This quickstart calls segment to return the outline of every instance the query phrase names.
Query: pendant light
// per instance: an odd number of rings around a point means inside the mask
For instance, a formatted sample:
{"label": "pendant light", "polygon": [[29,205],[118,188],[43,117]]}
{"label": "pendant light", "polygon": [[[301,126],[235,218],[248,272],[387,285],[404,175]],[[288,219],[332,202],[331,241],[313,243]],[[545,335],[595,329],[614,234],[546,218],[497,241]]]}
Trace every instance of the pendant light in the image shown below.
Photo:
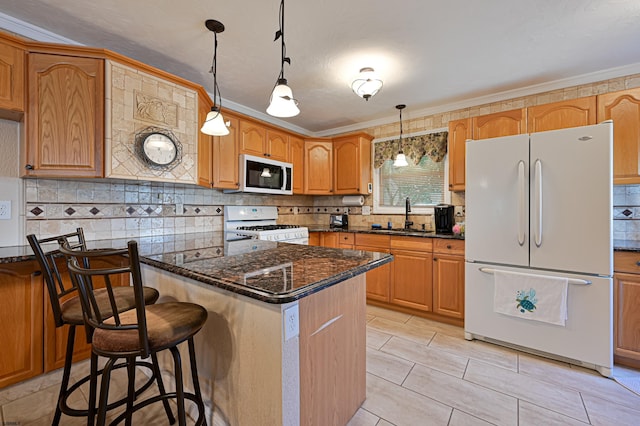
{"label": "pendant light", "polygon": [[[226,125],[220,111],[221,103],[221,98],[217,81],[216,69],[217,67],[217,34],[224,31],[224,26],[220,21],[210,19],[205,22],[205,27],[214,33],[214,51],[212,65],[210,72],[213,76],[213,105],[204,122],[201,128],[201,132],[209,135],[218,136],[229,135],[229,130]],[[218,104],[216,104],[216,100],[218,100]]]}
{"label": "pendant light", "polygon": [[361,68],[359,73],[355,80],[352,83],[351,87],[355,94],[363,98],[367,101],[373,96],[382,88],[383,84],[382,80],[378,79],[375,74],[374,69],[370,67],[364,67],[366,68]]}
{"label": "pendant light", "polygon": [[399,104],[401,105],[396,105],[396,109],[400,110],[399,111],[400,119],[400,130],[399,151],[393,165],[396,167],[403,167],[408,166],[408,163],[402,149],[402,137],[403,133],[402,128],[402,110],[407,106],[403,104]]}
{"label": "pendant light", "polygon": [[277,117],[292,117],[297,115],[301,112],[298,107],[298,101],[293,98],[292,90],[288,87],[286,78],[284,76],[284,62],[291,64],[291,59],[286,56],[286,50],[284,30],[284,0],[281,0],[279,16],[280,29],[276,32],[274,41],[281,39],[281,70],[274,88],[271,94],[270,103],[266,111],[270,115]]}

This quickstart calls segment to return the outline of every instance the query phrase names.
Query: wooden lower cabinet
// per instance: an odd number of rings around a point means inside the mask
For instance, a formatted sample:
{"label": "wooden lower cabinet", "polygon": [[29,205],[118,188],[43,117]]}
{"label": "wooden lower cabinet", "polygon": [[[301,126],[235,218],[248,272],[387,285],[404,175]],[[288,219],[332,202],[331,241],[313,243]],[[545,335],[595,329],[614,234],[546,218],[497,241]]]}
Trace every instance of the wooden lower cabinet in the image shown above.
{"label": "wooden lower cabinet", "polygon": [[432,311],[433,304],[432,279],[432,269],[433,257],[432,252],[433,244],[431,239],[399,236],[393,236],[390,241],[391,253],[394,257],[392,269],[390,303],[427,312]]}
{"label": "wooden lower cabinet", "polygon": [[[366,273],[366,293],[367,299],[388,303],[390,299],[391,266],[393,261],[375,269],[371,270]],[[385,235],[359,234],[354,234],[354,249],[375,252],[389,253],[390,237]]]}
{"label": "wooden lower cabinet", "polygon": [[308,245],[315,246],[322,246],[321,242],[322,232],[309,232],[308,241]]}
{"label": "wooden lower cabinet", "polygon": [[38,269],[36,261],[27,261],[4,264],[0,264],[0,321],[4,326],[2,333],[2,349],[0,353],[0,389],[43,373],[43,292],[42,277],[35,274]]}
{"label": "wooden lower cabinet", "polygon": [[640,369],[640,311],[637,306],[640,295],[640,253],[630,252],[614,252],[614,276],[613,280],[614,312],[614,362]]}

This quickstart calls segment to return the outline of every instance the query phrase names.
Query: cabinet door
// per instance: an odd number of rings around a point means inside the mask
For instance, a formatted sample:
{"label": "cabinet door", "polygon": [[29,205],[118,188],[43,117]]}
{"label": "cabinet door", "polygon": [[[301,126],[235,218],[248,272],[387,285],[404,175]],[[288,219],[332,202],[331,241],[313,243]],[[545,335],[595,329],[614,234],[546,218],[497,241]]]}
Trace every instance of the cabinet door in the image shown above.
{"label": "cabinet door", "polygon": [[506,136],[526,133],[527,111],[523,108],[519,109],[501,112],[475,117],[472,118],[473,139],[483,139]]}
{"label": "cabinet door", "polygon": [[338,248],[339,246],[339,233],[337,232],[323,232],[321,235],[321,245],[324,247]]}
{"label": "cabinet door", "polygon": [[465,149],[467,139],[472,139],[472,134],[471,119],[467,118],[449,122],[448,145],[449,167],[449,191],[465,191]]}
{"label": "cabinet door", "polygon": [[14,46],[0,42],[0,110],[7,110],[11,112],[2,112],[1,118],[18,119],[24,110],[25,85],[24,84],[25,77],[24,73],[25,55],[24,50]]}
{"label": "cabinet door", "polygon": [[267,143],[266,150],[266,155],[271,159],[280,161],[289,162],[289,136],[285,133],[272,130],[267,130],[267,135],[266,139]]}
{"label": "cabinet door", "polygon": [[332,170],[333,164],[332,151],[332,142],[309,140],[305,142],[305,163],[304,186],[304,193],[317,195],[326,194],[332,194],[333,187],[332,182]]}
{"label": "cabinet door", "polygon": [[293,166],[293,194],[304,194],[304,158],[305,154],[304,149],[304,141],[303,139],[291,136],[290,139],[290,150],[289,159]]}
{"label": "cabinet door", "polygon": [[423,311],[432,311],[432,253],[407,251],[391,250],[394,257],[392,269],[391,303],[412,308]]}
{"label": "cabinet door", "polygon": [[313,246],[321,246],[321,232],[309,232],[308,243],[308,245]]}
{"label": "cabinet door", "polygon": [[636,362],[636,366],[640,366],[640,335],[637,331],[640,330],[640,313],[638,310],[637,305],[640,298],[640,275],[623,273],[614,273],[614,355]]}
{"label": "cabinet door", "polygon": [[[366,294],[368,299],[370,299],[388,303],[390,300],[390,283],[392,266],[393,262],[391,262],[366,272]],[[389,253],[389,248],[384,248],[361,245],[356,245],[354,249],[359,250],[374,252]]]}
{"label": "cabinet door", "polygon": [[527,111],[528,133],[547,131],[596,124],[596,96],[588,97],[529,107]]}
{"label": "cabinet door", "polygon": [[96,59],[44,54],[30,54],[28,60],[28,114],[26,119],[27,135],[24,155],[26,162],[24,173],[28,176],[69,177],[103,177],[104,114],[104,60]]}
{"label": "cabinet door", "polygon": [[250,121],[240,120],[239,149],[239,154],[248,154],[262,157],[266,156],[266,130],[265,128]]}
{"label": "cabinet door", "polygon": [[464,257],[447,255],[434,253],[433,264],[433,312],[442,315],[462,319],[464,318]]}
{"label": "cabinet door", "polygon": [[614,140],[613,145],[614,167],[614,184],[640,184],[640,88],[626,90],[597,96],[597,122],[613,119],[614,125]]}
{"label": "cabinet door", "polygon": [[229,115],[224,115],[225,121],[230,123],[228,135],[215,137],[213,139],[213,155],[212,159],[213,175],[213,187],[223,189],[237,189],[239,186],[238,170],[239,166],[239,159],[237,138],[239,126],[239,119]]}
{"label": "cabinet door", "polygon": [[[198,131],[198,149],[197,153],[198,165],[198,185],[210,188],[213,182],[213,163],[212,165],[213,136]],[[210,112],[212,104],[209,99],[202,94],[199,94],[198,99],[198,122],[199,128],[206,119],[207,114]]]}
{"label": "cabinet door", "polygon": [[367,135],[365,136],[356,134],[350,136],[339,138],[333,140],[333,146],[334,166],[333,170],[334,176],[334,194],[368,194],[368,185],[371,180],[371,138]]}
{"label": "cabinet door", "polygon": [[29,261],[4,264],[0,264],[0,321],[4,326],[2,333],[2,350],[0,350],[0,389],[43,373],[42,341],[43,337],[43,284],[41,276],[36,276],[34,272],[39,269],[36,261]]}

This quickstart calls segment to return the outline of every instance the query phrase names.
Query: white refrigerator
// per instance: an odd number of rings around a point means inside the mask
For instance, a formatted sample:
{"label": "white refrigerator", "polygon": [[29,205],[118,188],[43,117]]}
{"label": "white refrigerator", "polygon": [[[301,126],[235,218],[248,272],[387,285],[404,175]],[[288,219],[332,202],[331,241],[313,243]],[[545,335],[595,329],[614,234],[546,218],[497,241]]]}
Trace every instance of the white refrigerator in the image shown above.
{"label": "white refrigerator", "polygon": [[[597,125],[482,140],[466,141],[466,192],[465,337],[469,340],[476,338],[517,347],[595,369],[610,378],[613,364],[612,274],[613,270],[612,225],[612,146],[613,122],[606,122]],[[494,310],[495,271],[568,278],[566,306],[566,322],[564,326],[506,315]]]}

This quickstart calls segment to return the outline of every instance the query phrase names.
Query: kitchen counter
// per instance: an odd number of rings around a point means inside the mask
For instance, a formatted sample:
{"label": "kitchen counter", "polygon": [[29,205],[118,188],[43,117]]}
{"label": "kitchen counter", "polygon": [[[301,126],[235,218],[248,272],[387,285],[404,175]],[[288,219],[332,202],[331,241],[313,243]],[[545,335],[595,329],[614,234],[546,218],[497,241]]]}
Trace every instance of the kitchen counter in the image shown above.
{"label": "kitchen counter", "polygon": [[[90,248],[125,247],[128,240],[138,241],[141,262],[162,270],[265,302],[277,304],[291,302],[392,261],[392,256],[388,254],[272,242],[250,239],[225,242],[223,232],[145,237],[93,241],[87,243]],[[0,263],[8,263],[35,259],[29,246],[0,247]]]}
{"label": "kitchen counter", "polygon": [[426,238],[431,238],[454,239],[464,240],[464,236],[449,234],[437,234],[434,232],[429,232],[418,230],[405,230],[395,229],[389,230],[384,228],[380,229],[373,229],[369,227],[364,227],[350,226],[346,229],[338,228],[330,228],[329,226],[315,225],[303,225],[308,228],[309,232],[339,232],[362,233],[386,235],[406,236]]}

